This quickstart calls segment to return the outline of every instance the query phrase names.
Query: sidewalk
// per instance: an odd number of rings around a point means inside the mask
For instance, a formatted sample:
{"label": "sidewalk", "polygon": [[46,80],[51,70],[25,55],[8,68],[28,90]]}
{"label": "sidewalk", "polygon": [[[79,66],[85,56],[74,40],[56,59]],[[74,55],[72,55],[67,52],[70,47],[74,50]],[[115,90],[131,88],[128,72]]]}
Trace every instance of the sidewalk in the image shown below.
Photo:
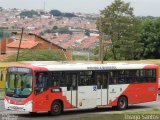
{"label": "sidewalk", "polygon": [[5,90],[4,89],[0,89],[0,100],[3,100],[4,98],[4,92]]}

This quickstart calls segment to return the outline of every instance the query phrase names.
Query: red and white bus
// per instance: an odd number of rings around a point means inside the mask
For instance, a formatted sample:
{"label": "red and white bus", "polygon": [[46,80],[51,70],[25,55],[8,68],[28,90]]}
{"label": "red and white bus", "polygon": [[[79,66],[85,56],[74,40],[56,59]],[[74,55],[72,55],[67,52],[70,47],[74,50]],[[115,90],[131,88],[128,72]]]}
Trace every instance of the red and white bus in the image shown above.
{"label": "red and white bus", "polygon": [[58,115],[62,113],[62,111],[72,109],[81,109],[100,108],[110,106],[118,108],[120,110],[126,109],[129,104],[134,104],[155,101],[157,100],[158,90],[158,66],[151,64],[141,64],[111,63],[106,64],[58,64],[52,65],[38,64],[22,66],[12,66],[8,68],[7,75],[5,95],[5,109],[11,110],[26,111],[33,113],[47,111],[52,115]]}

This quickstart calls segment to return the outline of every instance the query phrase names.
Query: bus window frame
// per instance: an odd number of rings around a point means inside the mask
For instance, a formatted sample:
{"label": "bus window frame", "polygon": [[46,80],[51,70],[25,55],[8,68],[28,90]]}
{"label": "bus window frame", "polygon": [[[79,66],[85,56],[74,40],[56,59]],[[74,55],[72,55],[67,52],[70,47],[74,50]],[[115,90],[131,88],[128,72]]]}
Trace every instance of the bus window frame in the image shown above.
{"label": "bus window frame", "polygon": [[[36,71],[34,74],[35,78],[34,76],[34,84],[33,88],[35,88],[33,90],[35,95],[39,95],[39,94],[43,93],[49,89],[50,88],[49,84],[50,86],[49,81],[50,81],[49,78],[50,80],[49,71]],[[38,92],[37,94],[36,89],[37,88],[39,87],[37,87],[36,86],[37,78],[37,74],[39,74],[40,73],[47,73],[48,75],[47,86],[45,90],[43,85],[43,87],[40,87],[42,89],[43,88],[43,91]]]}

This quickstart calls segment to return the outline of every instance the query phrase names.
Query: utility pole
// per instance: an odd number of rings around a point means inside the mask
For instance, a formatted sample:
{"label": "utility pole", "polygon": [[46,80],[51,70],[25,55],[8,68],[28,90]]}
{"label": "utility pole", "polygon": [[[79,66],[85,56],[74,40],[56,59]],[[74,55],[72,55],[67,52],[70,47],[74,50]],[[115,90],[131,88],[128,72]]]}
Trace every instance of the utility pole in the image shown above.
{"label": "utility pole", "polygon": [[101,64],[103,64],[104,54],[104,47],[103,43],[104,39],[104,34],[102,30],[102,18],[100,16],[100,20],[99,31],[100,32],[99,35],[100,42],[99,51],[99,59],[101,62]]}
{"label": "utility pole", "polygon": [[22,28],[21,36],[19,45],[17,55],[16,61],[18,61],[20,48],[23,35],[23,32],[24,28]]}

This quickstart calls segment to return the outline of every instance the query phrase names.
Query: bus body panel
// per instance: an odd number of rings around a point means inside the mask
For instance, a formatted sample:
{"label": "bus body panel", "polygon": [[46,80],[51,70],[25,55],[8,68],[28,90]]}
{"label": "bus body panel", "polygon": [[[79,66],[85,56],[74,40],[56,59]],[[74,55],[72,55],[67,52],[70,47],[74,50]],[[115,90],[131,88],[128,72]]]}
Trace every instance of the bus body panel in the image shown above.
{"label": "bus body panel", "polygon": [[121,85],[116,86],[118,85],[109,85],[109,97],[108,95],[109,99],[108,98],[109,102],[108,100],[109,104],[107,105],[111,106],[115,106],[118,105],[113,103],[117,103],[115,101],[117,100],[119,96],[121,96],[124,92],[129,86],[128,84],[123,84],[125,85],[121,84]]}
{"label": "bus body panel", "polygon": [[78,108],[95,108],[96,107],[97,95],[97,91],[95,90],[97,90],[95,85],[93,86],[79,86],[78,89]]}
{"label": "bus body panel", "polygon": [[147,84],[148,83],[144,84],[131,84],[126,87],[123,92],[118,95],[118,94],[113,97],[113,95],[112,97],[110,93],[109,96],[109,97],[113,99],[113,101],[109,103],[109,106],[116,106],[117,104],[118,98],[121,96],[126,96],[128,100],[128,104],[132,104],[141,103],[155,101],[157,100],[157,95],[158,91],[157,88],[158,90],[157,84],[153,83]]}

